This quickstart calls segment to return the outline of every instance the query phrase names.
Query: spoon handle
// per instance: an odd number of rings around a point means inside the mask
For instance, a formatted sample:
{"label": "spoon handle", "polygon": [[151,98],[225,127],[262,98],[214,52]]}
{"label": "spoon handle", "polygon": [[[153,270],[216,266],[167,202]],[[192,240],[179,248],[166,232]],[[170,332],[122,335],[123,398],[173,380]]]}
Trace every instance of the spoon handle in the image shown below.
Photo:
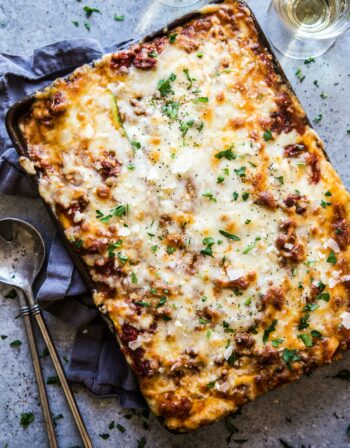
{"label": "spoon handle", "polygon": [[82,418],[73,394],[70,387],[60,360],[48,329],[42,314],[40,307],[36,304],[30,308],[33,316],[36,320],[42,335],[47,347],[59,379],[71,411],[81,437],[85,448],[93,448],[93,446]]}
{"label": "spoon handle", "polygon": [[58,447],[54,428],[51,414],[48,399],[45,385],[40,364],[38,352],[36,344],[31,320],[30,315],[30,308],[27,306],[22,306],[19,311],[23,318],[24,323],[26,330],[29,346],[33,363],[39,395],[40,402],[46,427],[49,443],[49,448],[56,448]]}

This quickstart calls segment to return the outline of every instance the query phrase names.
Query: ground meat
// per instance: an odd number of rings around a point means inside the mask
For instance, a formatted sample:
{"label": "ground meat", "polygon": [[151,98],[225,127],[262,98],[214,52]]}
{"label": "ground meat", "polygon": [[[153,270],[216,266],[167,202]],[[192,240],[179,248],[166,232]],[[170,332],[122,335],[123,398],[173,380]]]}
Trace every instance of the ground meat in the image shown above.
{"label": "ground meat", "polygon": [[259,205],[267,208],[274,211],[275,209],[276,211],[277,205],[274,197],[271,192],[265,191],[259,193],[257,198],[255,202]]}
{"label": "ground meat", "polygon": [[295,231],[296,227],[296,223],[290,220],[286,220],[281,223],[280,230],[283,232],[278,235],[275,244],[284,263],[288,261],[295,263],[297,263],[303,260],[305,256],[304,246],[297,241],[297,237]]}
{"label": "ground meat", "polygon": [[277,287],[273,286],[268,289],[266,293],[262,298],[264,306],[272,305],[276,310],[282,310],[285,301],[285,297],[283,289],[281,287]]}
{"label": "ground meat", "polygon": [[199,48],[199,42],[198,42],[192,37],[190,37],[184,34],[181,35],[176,38],[176,44],[181,48],[185,50],[188,53],[195,51]]}
{"label": "ground meat", "polygon": [[320,181],[321,177],[321,173],[319,163],[319,157],[315,154],[313,153],[308,155],[307,160],[307,164],[310,166],[311,170],[311,183],[315,183],[316,184]]}
{"label": "ground meat", "polygon": [[132,341],[135,341],[137,338],[140,332],[134,327],[128,324],[124,324],[122,328],[122,333],[120,336],[121,339],[123,343],[127,344]]}
{"label": "ground meat", "polygon": [[192,407],[192,403],[190,399],[186,397],[177,398],[175,392],[168,392],[162,395],[162,402],[159,407],[159,415],[167,417],[177,417],[179,418],[188,416],[190,412]]}
{"label": "ground meat", "polygon": [[120,171],[121,163],[110,155],[108,155],[108,159],[105,159],[100,162],[100,166],[101,166],[98,170],[103,180],[105,180],[110,177],[115,177],[119,175]]}
{"label": "ground meat", "polygon": [[169,224],[173,222],[173,218],[170,215],[164,214],[162,216],[161,214],[159,221],[159,225],[162,227],[164,227]]}
{"label": "ground meat", "polygon": [[197,314],[200,318],[204,318],[205,319],[211,323],[217,323],[220,319],[220,315],[218,311],[213,309],[209,307],[205,307],[204,309],[198,311]]}
{"label": "ground meat", "polygon": [[289,144],[291,145],[287,145],[284,149],[284,153],[286,157],[291,158],[297,157],[306,150],[306,146],[303,144]]}
{"label": "ground meat", "polygon": [[137,51],[133,63],[135,67],[143,70],[147,70],[152,68],[156,66],[157,62],[157,58],[155,57],[150,56],[149,53],[150,53],[147,48],[141,48],[140,51]]}
{"label": "ground meat", "polygon": [[279,134],[283,132],[289,133],[294,129],[301,135],[305,134],[306,124],[306,118],[304,115],[300,116],[300,112],[296,111],[293,105],[292,99],[289,93],[284,91],[277,96],[276,101],[277,107],[279,109],[271,114],[271,131],[275,132]]}
{"label": "ground meat", "polygon": [[287,196],[287,197],[283,202],[286,207],[289,208],[295,207],[295,212],[300,215],[304,214],[306,211],[308,202],[306,196],[295,193],[296,194],[291,194]]}
{"label": "ground meat", "polygon": [[250,271],[245,275],[233,280],[219,279],[215,279],[214,282],[216,289],[231,288],[236,288],[242,290],[246,290],[250,285],[250,284],[256,280],[256,274],[254,271]]}
{"label": "ground meat", "polygon": [[333,220],[332,227],[334,230],[334,238],[338,245],[341,250],[345,250],[350,242],[350,223],[345,219],[346,215],[345,209],[343,205],[339,203],[333,203],[333,211],[334,215]]}
{"label": "ground meat", "polygon": [[54,93],[49,101],[49,105],[48,106],[51,114],[54,115],[59,115],[63,113],[67,110],[68,104],[67,100],[65,98],[61,92],[58,92]]}
{"label": "ground meat", "polygon": [[134,51],[130,50],[125,50],[117,53],[112,54],[111,59],[111,66],[112,70],[126,69],[127,68],[131,65],[135,57]]}
{"label": "ground meat", "polygon": [[253,347],[255,343],[255,340],[253,336],[247,333],[239,333],[235,336],[235,340],[238,349],[249,349]]}

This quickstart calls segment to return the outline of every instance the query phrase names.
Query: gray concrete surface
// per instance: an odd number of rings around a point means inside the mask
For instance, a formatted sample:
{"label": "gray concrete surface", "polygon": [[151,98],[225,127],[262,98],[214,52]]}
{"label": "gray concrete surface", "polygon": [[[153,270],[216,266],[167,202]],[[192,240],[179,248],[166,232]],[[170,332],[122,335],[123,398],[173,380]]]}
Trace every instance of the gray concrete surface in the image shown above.
{"label": "gray concrete surface", "polygon": [[[137,447],[140,439],[145,436],[147,448],[243,447],[248,448],[296,447],[338,448],[350,446],[350,435],[346,434],[350,423],[349,401],[350,395],[350,382],[333,378],[339,370],[350,367],[350,354],[344,360],[322,369],[295,384],[277,390],[246,406],[235,421],[238,432],[233,435],[228,446],[226,439],[229,434],[223,421],[192,434],[177,436],[169,434],[153,417],[147,418],[135,415],[128,419],[129,411],[121,408],[115,399],[98,399],[79,386],[74,389],[95,447]],[[89,36],[98,39],[104,45],[110,45],[133,35],[148,31],[184,11],[162,6],[157,1],[143,0],[127,1],[118,0],[64,1],[46,0],[0,0],[0,51],[15,54],[31,54],[36,47],[64,39]],[[350,185],[349,159],[350,137],[346,132],[350,127],[350,33],[340,38],[330,51],[310,65],[280,57],[283,66],[311,120],[321,113],[324,117],[316,127],[325,142],[329,156],[349,189]],[[0,298],[0,334],[8,337],[0,340],[0,448],[17,448],[29,445],[34,448],[47,447],[47,441],[41,415],[32,367],[21,320],[16,318],[17,306],[14,300]],[[82,446],[59,388],[55,386],[48,386],[54,415],[62,414],[63,418],[56,422],[60,448]],[[49,238],[52,230],[49,220],[41,204],[37,201],[0,196],[0,216],[16,216],[29,219],[32,212],[42,216],[42,228]],[[60,354],[68,356],[74,334],[72,329],[56,319],[47,316]],[[250,0],[249,2],[263,25],[268,0]],[[21,412],[33,412],[36,420],[25,430],[20,425]],[[99,8],[103,14],[94,13],[88,21],[82,9],[85,4]],[[54,374],[49,359],[43,360],[45,377]],[[300,66],[306,78],[301,84],[294,74]],[[121,424],[127,431],[107,428],[111,421]],[[9,343],[17,338],[23,341],[21,348],[10,348]],[[125,20],[121,22],[113,21],[114,14],[125,14]],[[87,21],[91,23],[90,33],[82,24]],[[99,434],[109,434],[109,439],[103,440]],[[79,28],[72,25],[73,20],[79,20]],[[329,96],[326,100],[320,98],[322,92]],[[312,83],[318,79],[319,89]]]}

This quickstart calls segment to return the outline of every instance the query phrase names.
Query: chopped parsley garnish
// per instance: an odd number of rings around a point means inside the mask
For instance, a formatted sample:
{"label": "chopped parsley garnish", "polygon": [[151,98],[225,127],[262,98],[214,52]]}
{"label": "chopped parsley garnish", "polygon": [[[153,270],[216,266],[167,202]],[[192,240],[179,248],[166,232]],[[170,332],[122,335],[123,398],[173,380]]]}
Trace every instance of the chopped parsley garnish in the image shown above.
{"label": "chopped parsley garnish", "polygon": [[120,261],[124,264],[127,262],[129,257],[122,252],[118,252],[118,257]]}
{"label": "chopped parsley garnish", "polygon": [[311,332],[311,336],[315,338],[322,338],[322,333],[317,330],[312,330]]}
{"label": "chopped parsley garnish", "polygon": [[234,192],[233,193],[233,198],[235,202],[238,198],[239,196],[239,195],[236,191]]}
{"label": "chopped parsley garnish", "polygon": [[215,202],[217,202],[217,200],[214,196],[213,193],[212,193],[209,191],[205,192],[201,195],[204,197],[206,197],[210,199],[210,201]]}
{"label": "chopped parsley garnish", "polygon": [[240,177],[245,177],[246,173],[245,170],[246,172],[246,167],[244,166],[241,167],[237,169],[234,169],[235,174]]}
{"label": "chopped parsley garnish", "polygon": [[250,297],[246,299],[244,303],[245,306],[249,306],[251,304],[252,300]]}
{"label": "chopped parsley garnish", "polygon": [[212,330],[208,330],[206,334],[206,336],[209,340],[210,337],[212,332],[210,331]]}
{"label": "chopped parsley garnish", "polygon": [[202,317],[199,318],[199,323],[203,325],[207,324],[208,322],[208,320]]}
{"label": "chopped parsley garnish", "polygon": [[301,330],[308,328],[309,326],[308,320],[310,316],[307,312],[305,315],[301,317],[298,325],[298,329]]}
{"label": "chopped parsley garnish", "polygon": [[122,240],[120,239],[114,243],[111,243],[108,247],[108,254],[109,258],[114,258],[115,256],[115,252],[114,254],[115,249],[121,247],[122,243]]}
{"label": "chopped parsley garnish", "polygon": [[318,80],[314,80],[313,84],[317,87],[319,87]]}
{"label": "chopped parsley garnish", "polygon": [[325,192],[324,195],[329,197],[333,195],[332,194],[329,190]]}
{"label": "chopped parsley garnish", "polygon": [[166,80],[162,79],[158,81],[157,88],[162,96],[165,96],[171,93],[173,94],[174,92],[172,89],[171,82],[175,81],[176,79],[176,75],[173,73],[171,73],[169,77],[170,78],[164,79]]}
{"label": "chopped parsley garnish", "polygon": [[185,137],[189,129],[193,126],[194,122],[194,120],[192,119],[186,122],[184,121],[180,122],[180,130],[183,138],[184,137]]}
{"label": "chopped parsley garnish", "polygon": [[17,348],[21,346],[22,345],[22,341],[18,340],[15,340],[11,342],[10,345],[11,348]]}
{"label": "chopped parsley garnish", "polygon": [[245,224],[247,225],[251,223],[251,219],[247,219],[246,221],[245,219]]}
{"label": "chopped parsley garnish", "polygon": [[90,33],[91,29],[91,24],[88,22],[84,22],[84,26]]}
{"label": "chopped parsley garnish", "polygon": [[263,137],[265,141],[273,140],[273,136],[271,131],[270,130],[266,130],[263,134]]}
{"label": "chopped parsley garnish", "polygon": [[287,365],[290,370],[292,370],[291,363],[294,362],[298,361],[300,360],[300,356],[298,354],[297,350],[292,350],[285,348],[282,356],[283,360]]}
{"label": "chopped parsley garnish", "polygon": [[278,176],[280,177],[276,177],[276,178],[282,186],[283,184],[284,186],[284,177],[282,176]]}
{"label": "chopped parsley garnish", "polygon": [[137,448],[145,448],[146,444],[146,439],[143,435],[143,437],[140,438],[142,439],[137,439]]}
{"label": "chopped parsley garnish", "polygon": [[167,246],[167,249],[166,250],[169,255],[173,254],[176,250],[176,247]]}
{"label": "chopped parsley garnish", "polygon": [[218,176],[217,179],[217,183],[223,183],[225,179],[225,177],[223,176]]}
{"label": "chopped parsley garnish", "polygon": [[57,415],[52,417],[52,419],[54,427],[57,427],[57,422],[62,419],[64,418],[63,414],[59,414]]}
{"label": "chopped parsley garnish", "polygon": [[159,299],[159,304],[158,302],[157,308],[164,305],[166,303],[167,299],[167,298],[168,297],[164,296]]}
{"label": "chopped parsley garnish", "polygon": [[78,249],[82,248],[83,244],[83,240],[81,239],[77,239],[79,240],[74,240],[74,246]]}
{"label": "chopped parsley garnish", "polygon": [[149,51],[148,56],[150,56],[152,58],[156,58],[158,57],[158,53],[154,50],[150,52]]}
{"label": "chopped parsley garnish", "polygon": [[114,16],[114,20],[117,21],[124,21],[125,17],[124,15],[119,15],[115,14]]}
{"label": "chopped parsley garnish", "polygon": [[212,247],[215,243],[214,239],[210,237],[207,237],[203,239],[203,244],[206,245],[205,249],[202,249],[200,252],[202,255],[209,256],[213,257],[212,248]]}
{"label": "chopped parsley garnish", "polygon": [[134,165],[130,163],[130,164],[127,165],[127,169],[131,171],[135,170],[136,169],[135,165]]}
{"label": "chopped parsley garnish", "polygon": [[195,78],[192,78],[189,73],[189,71],[186,67],[184,70],[183,68],[183,73],[185,74],[186,78],[189,82],[189,84],[187,88],[188,90],[191,89],[192,85],[193,85],[193,81],[195,81]]}
{"label": "chopped parsley garnish", "polygon": [[248,245],[242,252],[244,254],[248,254],[252,249],[256,247],[256,241],[254,241],[254,242]]}
{"label": "chopped parsley garnish", "polygon": [[206,387],[208,388],[206,389],[212,389],[215,385],[217,381],[218,380],[214,380],[214,381],[209,382]]}
{"label": "chopped parsley garnish", "polygon": [[173,33],[169,35],[169,43],[175,43],[177,35],[177,33]]}
{"label": "chopped parsley garnish", "polygon": [[219,233],[225,237],[232,240],[236,241],[240,241],[240,239],[237,235],[233,234],[230,233],[225,231],[226,230],[219,230]]}
{"label": "chopped parsley garnish", "polygon": [[331,264],[334,265],[337,263],[337,259],[334,252],[332,250],[328,256],[326,261]]}
{"label": "chopped parsley garnish", "polygon": [[264,330],[263,337],[263,342],[265,345],[268,340],[270,334],[275,331],[276,323],[277,325],[277,320],[273,320],[271,324]]}
{"label": "chopped parsley garnish", "polygon": [[136,301],[135,304],[142,307],[149,307],[150,305],[150,303],[143,301]]}
{"label": "chopped parsley garnish", "polygon": [[30,424],[34,422],[35,418],[34,414],[31,412],[24,412],[26,413],[22,413],[20,419],[20,424],[25,428],[27,428]]}
{"label": "chopped parsley garnish", "polygon": [[323,91],[320,95],[321,99],[327,99],[328,98],[328,94],[327,96]]}
{"label": "chopped parsley garnish", "polygon": [[156,252],[158,248],[158,245],[153,245],[152,247],[151,245],[151,250],[154,252]]}
{"label": "chopped parsley garnish", "polygon": [[209,101],[208,97],[199,97],[197,98],[196,98],[192,101],[195,103],[208,103]]}
{"label": "chopped parsley garnish", "polygon": [[330,300],[330,294],[327,292],[321,292],[316,298],[316,300],[323,300],[327,302]]}
{"label": "chopped parsley garnish", "polygon": [[318,114],[314,120],[314,123],[318,124],[319,123],[320,123],[323,117],[323,116],[322,114]]}
{"label": "chopped parsley garnish", "polygon": [[98,435],[100,436],[98,437],[100,437],[104,440],[105,440],[109,439],[110,435],[107,433],[102,433]]}
{"label": "chopped parsley garnish", "polygon": [[311,63],[315,62],[315,58],[313,57],[308,57],[308,58],[304,60],[304,64],[307,65]]}
{"label": "chopped parsley garnish", "polygon": [[237,156],[236,155],[232,150],[232,147],[229,148],[225,150],[221,151],[214,156],[219,159],[220,159],[224,158],[230,161],[235,160]]}
{"label": "chopped parsley garnish", "polygon": [[84,6],[83,8],[84,12],[85,10],[86,16],[88,19],[94,12],[102,14],[101,13],[101,11],[97,8],[86,6]]}
{"label": "chopped parsley garnish", "polygon": [[280,347],[278,346],[283,343],[283,338],[276,338],[278,339],[273,339],[271,342],[273,347],[278,348],[276,347]]}
{"label": "chopped parsley garnish", "polygon": [[96,218],[105,223],[105,222],[109,222],[110,219],[114,216],[120,217],[125,216],[128,212],[129,208],[128,205],[120,205],[112,209],[111,209],[109,214],[104,215],[102,211],[100,210],[96,210]]}
{"label": "chopped parsley garnish", "polygon": [[131,145],[135,151],[136,150],[137,150],[141,149],[141,143],[137,141],[131,141]]}
{"label": "chopped parsley garnish", "polygon": [[306,347],[312,347],[313,345],[313,343],[312,336],[309,335],[305,333],[298,335],[298,338],[301,339]]}
{"label": "chopped parsley garnish", "polygon": [[138,280],[136,275],[133,271],[131,275],[131,280],[133,284],[137,284]]}
{"label": "chopped parsley garnish", "polygon": [[235,360],[236,362],[236,357],[235,353],[232,353],[227,360],[227,361],[230,366],[234,366]]}
{"label": "chopped parsley garnish", "polygon": [[126,430],[126,428],[120,424],[117,424],[116,427],[120,432],[124,433]]}
{"label": "chopped parsley garnish", "polygon": [[332,205],[332,203],[327,201],[321,200],[321,203],[320,204],[322,208],[326,208],[328,206]]}
{"label": "chopped parsley garnish", "polygon": [[73,22],[72,20],[72,24],[76,27],[79,27],[79,22],[74,20]]}
{"label": "chopped parsley garnish", "polygon": [[303,311],[313,311],[317,309],[318,307],[319,309],[319,305],[315,303],[311,303],[304,306]]}
{"label": "chopped parsley garnish", "polygon": [[58,376],[49,376],[47,379],[46,384],[50,385],[61,386],[61,383]]}
{"label": "chopped parsley garnish", "polygon": [[204,54],[205,53],[199,52],[195,55],[199,58],[202,58]]}
{"label": "chopped parsley garnish", "polygon": [[243,193],[242,194],[242,199],[245,201],[247,201],[249,197],[249,192],[245,192]]}
{"label": "chopped parsley garnish", "polygon": [[172,119],[176,119],[178,115],[179,107],[180,104],[178,102],[170,101],[169,101],[162,107],[162,111],[168,118]]}
{"label": "chopped parsley garnish", "polygon": [[13,299],[17,297],[17,294],[15,289],[11,289],[8,293],[4,295],[4,298],[9,299]]}
{"label": "chopped parsley garnish", "polygon": [[305,74],[304,76],[300,68],[299,67],[295,73],[296,77],[299,79],[300,83],[304,81],[305,77]]}

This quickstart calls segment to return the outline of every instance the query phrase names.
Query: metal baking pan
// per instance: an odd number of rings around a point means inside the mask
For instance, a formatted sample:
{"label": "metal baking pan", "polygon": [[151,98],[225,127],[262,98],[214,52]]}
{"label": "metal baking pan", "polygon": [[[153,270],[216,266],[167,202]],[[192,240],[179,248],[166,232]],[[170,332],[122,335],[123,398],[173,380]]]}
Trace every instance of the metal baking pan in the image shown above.
{"label": "metal baking pan", "polygon": [[[5,124],[9,135],[17,152],[21,156],[29,157],[26,143],[19,126],[20,121],[30,110],[31,106],[35,99],[35,92],[31,95],[25,97],[17,102],[8,110],[5,120]],[[187,22],[192,19],[200,16],[199,11],[192,11],[173,21],[165,26],[139,38],[129,40],[121,43],[115,46],[114,51],[122,50],[138,42],[146,42],[166,34],[174,28]],[[78,254],[74,250],[65,236],[63,227],[53,212],[49,205],[45,203],[45,206],[54,223],[57,228],[67,250],[80,273],[88,288],[91,292],[95,288],[94,283]],[[285,83],[292,93],[296,96],[294,91],[283,70],[270,45],[256,18],[244,0],[235,0],[247,7],[250,13],[258,32],[259,40],[272,56],[272,62],[276,71],[280,76],[283,83]],[[102,316],[117,339],[118,338],[111,320],[107,316],[102,314]],[[224,3],[224,0],[212,0],[207,3],[207,5]],[[38,177],[29,175],[24,173],[38,186]],[[306,115],[306,123],[312,128],[310,121]],[[92,66],[94,62],[87,64]],[[93,306],[92,299],[90,306]],[[326,152],[325,157],[328,159]],[[51,80],[48,85],[52,83]]]}

